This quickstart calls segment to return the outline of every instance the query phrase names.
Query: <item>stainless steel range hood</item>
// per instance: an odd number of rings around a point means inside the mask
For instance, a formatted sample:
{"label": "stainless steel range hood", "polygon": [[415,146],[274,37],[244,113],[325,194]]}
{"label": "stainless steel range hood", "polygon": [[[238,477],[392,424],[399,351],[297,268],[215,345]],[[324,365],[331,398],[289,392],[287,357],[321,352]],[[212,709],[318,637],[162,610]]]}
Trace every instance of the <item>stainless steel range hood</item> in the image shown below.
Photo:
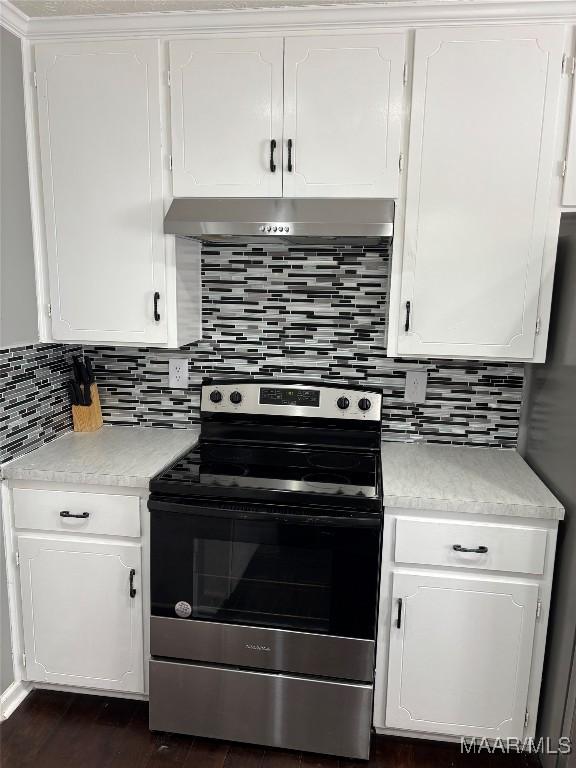
{"label": "stainless steel range hood", "polygon": [[211,243],[259,242],[279,242],[292,244],[307,243],[356,244],[374,245],[387,241],[393,236],[394,201],[389,199],[355,199],[224,198],[178,198],[173,200],[165,218],[164,233],[185,236]]}

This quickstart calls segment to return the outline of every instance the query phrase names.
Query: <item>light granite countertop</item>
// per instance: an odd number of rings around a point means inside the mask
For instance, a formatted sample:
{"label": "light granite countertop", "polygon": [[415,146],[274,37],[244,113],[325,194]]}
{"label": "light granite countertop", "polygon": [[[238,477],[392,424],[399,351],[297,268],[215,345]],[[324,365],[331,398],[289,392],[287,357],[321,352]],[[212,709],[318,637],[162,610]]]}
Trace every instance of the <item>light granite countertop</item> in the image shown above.
{"label": "light granite countertop", "polygon": [[564,508],[518,453],[514,450],[435,445],[431,444],[382,442],[382,466],[384,506],[449,512],[502,515],[560,520],[564,518]]}
{"label": "light granite countertop", "polygon": [[96,432],[88,433],[71,432],[23,456],[6,463],[1,467],[2,479],[48,482],[89,484],[132,487],[147,487],[150,479],[172,461],[195,445],[200,432],[199,428],[177,429],[142,427],[124,427],[107,425]]}
{"label": "light granite countertop", "polygon": [[[382,469],[384,506],[439,511],[527,517],[561,520],[564,516],[564,508],[516,451],[507,450],[410,443],[382,442]],[[105,426],[95,433],[69,433],[23,456],[1,466],[2,479],[49,482],[134,487],[147,487],[151,477],[197,443],[200,428],[176,429],[136,427]]]}

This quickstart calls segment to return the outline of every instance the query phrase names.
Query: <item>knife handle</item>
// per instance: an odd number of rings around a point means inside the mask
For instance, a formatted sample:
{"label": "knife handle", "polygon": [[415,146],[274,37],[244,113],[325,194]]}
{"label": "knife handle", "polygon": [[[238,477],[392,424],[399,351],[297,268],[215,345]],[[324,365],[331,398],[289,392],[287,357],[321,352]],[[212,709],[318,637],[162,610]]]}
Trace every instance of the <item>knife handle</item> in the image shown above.
{"label": "knife handle", "polygon": [[90,406],[92,403],[92,401],[90,389],[90,383],[84,383],[83,386],[83,404],[86,406]]}
{"label": "knife handle", "polygon": [[86,371],[88,375],[89,383],[93,383],[95,381],[95,377],[93,367],[90,359],[86,356],[84,358],[84,364]]}
{"label": "knife handle", "polygon": [[79,356],[73,356],[72,360],[74,376],[75,380],[78,384],[82,383],[82,365]]}
{"label": "knife handle", "polygon": [[71,405],[78,405],[74,384],[72,381],[67,381],[66,385],[71,403]]}
{"label": "knife handle", "polygon": [[74,395],[75,405],[81,405],[83,402],[83,397],[80,384],[74,380],[71,385]]}

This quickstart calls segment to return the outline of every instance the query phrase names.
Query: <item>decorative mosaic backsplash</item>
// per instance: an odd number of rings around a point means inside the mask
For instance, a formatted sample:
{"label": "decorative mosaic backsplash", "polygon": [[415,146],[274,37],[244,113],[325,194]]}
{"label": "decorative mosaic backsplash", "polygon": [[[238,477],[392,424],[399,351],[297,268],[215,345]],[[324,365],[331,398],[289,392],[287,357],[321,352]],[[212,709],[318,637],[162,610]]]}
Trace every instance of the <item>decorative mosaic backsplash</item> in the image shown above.
{"label": "decorative mosaic backsplash", "polygon": [[[383,424],[384,438],[507,447],[516,446],[524,367],[518,364],[433,360],[403,360],[386,358],[386,343],[390,254],[387,246],[380,249],[260,247],[251,245],[204,249],[202,257],[203,299],[203,340],[177,352],[154,349],[131,349],[107,347],[84,348],[94,359],[106,423],[185,427],[199,420],[199,385],[204,375],[272,377],[305,380],[324,379],[366,383],[384,388]],[[428,369],[427,402],[417,405],[403,400],[405,370],[416,367]],[[168,360],[177,353],[190,357],[190,390],[168,389]]]}
{"label": "decorative mosaic backsplash", "polygon": [[66,346],[58,344],[40,344],[0,350],[0,463],[38,447],[72,428],[71,412],[68,395],[65,389],[65,381],[70,378],[72,354],[78,354],[82,349],[77,346]]}

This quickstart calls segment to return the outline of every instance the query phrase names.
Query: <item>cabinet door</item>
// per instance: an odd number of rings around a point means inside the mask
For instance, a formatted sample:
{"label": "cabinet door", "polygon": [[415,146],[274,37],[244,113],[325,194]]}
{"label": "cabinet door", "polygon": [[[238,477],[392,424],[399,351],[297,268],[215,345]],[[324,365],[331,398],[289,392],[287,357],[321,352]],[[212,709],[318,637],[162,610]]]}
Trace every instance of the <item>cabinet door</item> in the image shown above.
{"label": "cabinet door", "polygon": [[[39,128],[53,334],[54,340],[73,341],[154,343],[167,341],[162,179],[161,160],[159,62],[157,42],[152,41],[113,41],[98,43],[53,43],[36,45]],[[154,292],[160,293],[159,321],[154,320]]]}
{"label": "cabinet door", "polygon": [[432,575],[395,573],[393,578],[386,720],[386,727],[460,736],[503,737],[522,737],[523,733],[538,593],[538,585],[471,578],[455,578]]}
{"label": "cabinet door", "polygon": [[[141,546],[136,544],[127,544],[86,542],[72,537],[53,539],[23,535],[18,537],[26,667],[26,678],[30,680],[95,688],[136,692],[143,692],[143,647],[141,569]],[[130,591],[132,569],[132,582],[136,592],[132,598]]]}
{"label": "cabinet door", "polygon": [[416,31],[412,109],[409,147],[405,237],[397,351],[398,355],[447,356],[483,358],[529,359],[533,355],[551,181],[557,159],[554,146],[563,41],[563,28],[514,26],[509,28],[441,29]]}
{"label": "cabinet door", "polygon": [[570,123],[568,139],[568,146],[566,158],[566,172],[564,180],[562,202],[564,206],[572,206],[576,207],[576,78],[574,76],[572,86],[572,93]]}
{"label": "cabinet door", "polygon": [[[231,39],[179,40],[170,43],[172,139],[174,196],[232,196],[249,197],[282,195],[282,86],[283,38]],[[271,141],[277,142],[275,152],[271,150]]]}
{"label": "cabinet door", "polygon": [[[284,197],[396,197],[398,192],[401,120],[403,115],[403,75],[405,60],[405,37],[402,33],[288,38],[285,45],[284,145]],[[292,142],[292,164],[288,164],[287,143]]]}

